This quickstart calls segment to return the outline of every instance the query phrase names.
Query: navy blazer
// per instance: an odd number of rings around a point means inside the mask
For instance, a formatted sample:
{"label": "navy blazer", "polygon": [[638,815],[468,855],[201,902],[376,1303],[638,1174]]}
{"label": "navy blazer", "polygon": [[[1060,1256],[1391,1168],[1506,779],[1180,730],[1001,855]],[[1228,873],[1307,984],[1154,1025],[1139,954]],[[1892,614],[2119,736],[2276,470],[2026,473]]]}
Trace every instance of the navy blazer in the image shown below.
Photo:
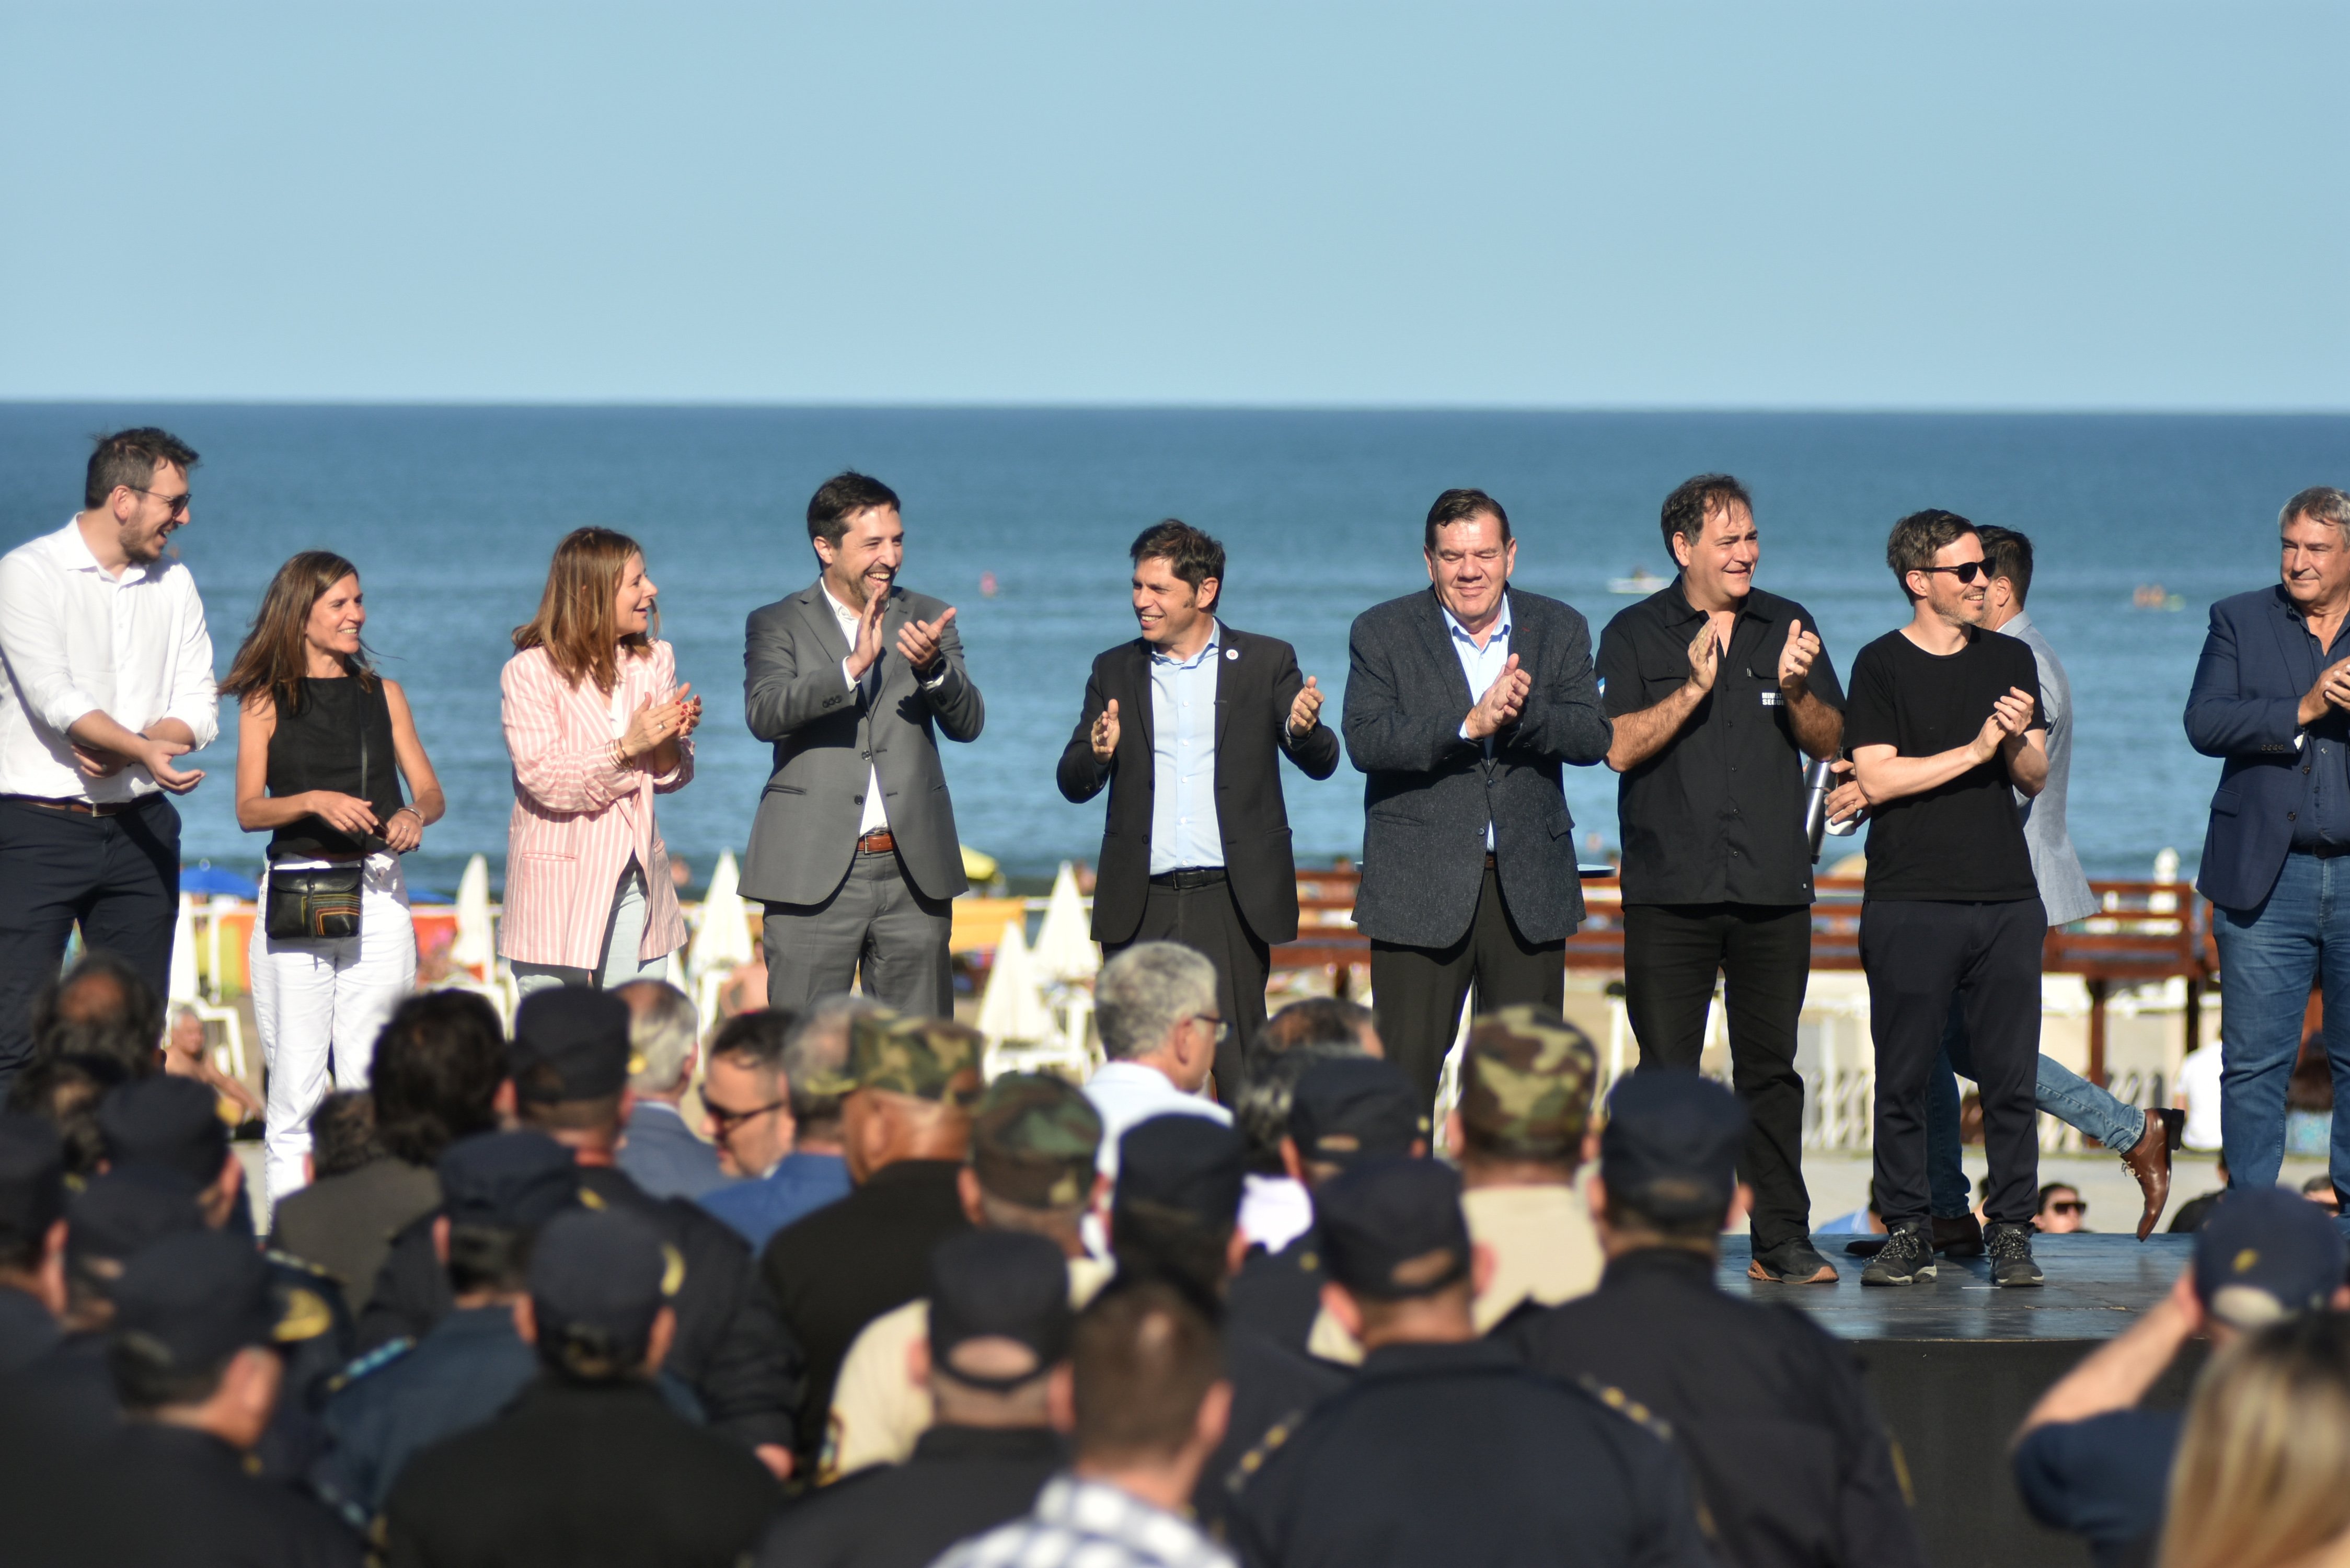
{"label": "navy blazer", "polygon": [[[2184,714],[2186,735],[2198,753],[2224,759],[2221,777],[2214,796],[2196,887],[2219,908],[2241,910],[2255,909],[2266,899],[2282,867],[2307,789],[2307,766],[2297,745],[2299,702],[2315,682],[2321,667],[2314,645],[2281,584],[2215,602]],[[2330,715],[2320,725],[2343,722]]]}

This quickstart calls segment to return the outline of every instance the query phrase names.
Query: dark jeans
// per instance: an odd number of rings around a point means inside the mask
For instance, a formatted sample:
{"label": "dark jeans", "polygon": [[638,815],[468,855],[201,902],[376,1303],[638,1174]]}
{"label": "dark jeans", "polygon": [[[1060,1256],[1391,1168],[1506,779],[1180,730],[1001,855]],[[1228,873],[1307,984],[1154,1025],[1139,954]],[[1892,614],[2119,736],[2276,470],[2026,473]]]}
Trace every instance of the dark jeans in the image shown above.
{"label": "dark jeans", "polygon": [[1218,1099],[1228,1106],[1236,1099],[1243,1084],[1245,1060],[1266,1020],[1265,996],[1271,949],[1250,930],[1235,902],[1229,881],[1221,877],[1201,885],[1182,888],[1151,883],[1138,931],[1125,943],[1104,945],[1106,959],[1140,941],[1167,940],[1192,949],[1210,960],[1217,972],[1221,1011],[1228,1027],[1217,1047],[1213,1072]]}
{"label": "dark jeans", "polygon": [[[1929,1085],[1928,1111],[1932,1213],[1940,1218],[1960,1218],[1971,1210],[1971,1199],[1962,1163],[1961,1100],[1952,1071],[1972,1077],[1975,1072],[1960,1008],[1954,1004],[1945,1035],[1944,1048]],[[2042,1054],[2036,1063],[2035,1100],[2037,1107],[2095,1138],[2112,1153],[2126,1154],[2145,1136],[2146,1114]]]}
{"label": "dark jeans", "polygon": [[1997,903],[1867,900],[1864,906],[1859,948],[1868,981],[1876,1058],[1874,1179],[1879,1211],[1888,1225],[1929,1218],[1927,1093],[1955,1003],[1963,1017],[1983,1112],[1991,1188],[1985,1216],[1993,1220],[2029,1224],[2036,1210],[2037,1160],[2035,1085],[2041,1014],[2040,962],[2046,925],[2043,905],[2037,898]]}
{"label": "dark jeans", "polygon": [[1444,1061],[1457,1035],[1461,1010],[1473,980],[1483,1012],[1524,1002],[1559,1009],[1564,1000],[1564,940],[1544,943],[1527,941],[1508,915],[1494,868],[1488,865],[1471,929],[1449,947],[1430,949],[1372,941],[1370,969],[1376,1024],[1388,1057],[1403,1070],[1424,1104],[1433,1106]]}
{"label": "dark jeans", "polygon": [[1624,908],[1626,1002],[1630,1026],[1641,1048],[1641,1067],[1697,1068],[1717,973],[1723,982],[1734,1087],[1749,1110],[1750,1127],[1739,1174],[1755,1191],[1750,1234],[1758,1251],[1808,1235],[1809,1199],[1800,1167],[1804,1084],[1795,1065],[1798,1022],[1807,985],[1812,918],[1808,907],[1724,904],[1680,906],[1627,904]]}
{"label": "dark jeans", "polygon": [[181,817],[166,796],[153,794],[128,811],[107,816],[84,815],[0,797],[0,1096],[34,1052],[30,1013],[42,990],[57,979],[70,932],[79,923],[85,950],[107,950],[132,964],[161,997],[166,992],[179,890]]}

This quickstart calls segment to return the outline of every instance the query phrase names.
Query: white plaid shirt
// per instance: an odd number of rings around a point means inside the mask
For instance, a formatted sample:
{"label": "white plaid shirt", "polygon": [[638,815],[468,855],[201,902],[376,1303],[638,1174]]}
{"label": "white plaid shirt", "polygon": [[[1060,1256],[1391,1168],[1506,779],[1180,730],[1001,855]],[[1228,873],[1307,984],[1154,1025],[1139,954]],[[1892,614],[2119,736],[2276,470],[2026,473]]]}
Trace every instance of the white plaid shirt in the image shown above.
{"label": "white plaid shirt", "polygon": [[1189,1522],[1108,1484],[1062,1475],[1046,1483],[1030,1514],[958,1544],[937,1560],[932,1568],[1237,1568],[1233,1558]]}

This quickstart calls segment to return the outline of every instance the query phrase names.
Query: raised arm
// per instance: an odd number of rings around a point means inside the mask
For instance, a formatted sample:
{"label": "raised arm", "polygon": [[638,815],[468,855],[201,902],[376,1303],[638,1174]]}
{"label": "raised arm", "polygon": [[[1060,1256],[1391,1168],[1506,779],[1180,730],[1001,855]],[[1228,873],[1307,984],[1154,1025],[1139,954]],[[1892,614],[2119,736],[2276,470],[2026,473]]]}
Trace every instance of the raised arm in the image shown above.
{"label": "raised arm", "polygon": [[788,608],[779,604],[754,612],[746,623],[744,701],[746,722],[754,738],[775,742],[809,723],[854,705],[856,695],[838,663],[813,646],[804,660],[787,626]]}
{"label": "raised arm", "polygon": [[2185,731],[2191,746],[2204,755],[2221,757],[2245,753],[2288,753],[2293,750],[2298,731],[2323,717],[2328,707],[2324,692],[2329,679],[2350,668],[2348,659],[2320,672],[2317,681],[2301,696],[2249,697],[2242,693],[2235,626],[2214,607],[2184,713]]}
{"label": "raised arm", "polygon": [[[1686,680],[1660,701],[1647,708],[1617,713],[1611,721],[1611,741],[1605,759],[1609,768],[1618,774],[1629,771],[1664,750],[1708,696],[1718,672],[1721,649],[1710,620],[1703,622],[1686,651],[1690,673]],[[1609,670],[1610,684],[1639,679],[1624,638],[1612,623],[1602,637],[1601,665]]]}
{"label": "raised arm", "polygon": [[1461,732],[1472,704],[1449,700],[1434,708],[1417,712],[1407,711],[1400,706],[1391,652],[1359,618],[1350,635],[1349,676],[1343,706],[1342,725],[1347,758],[1359,772],[1430,772],[1457,753],[1476,750],[1476,743],[1463,739]]}
{"label": "raised arm", "polygon": [[1337,733],[1320,719],[1317,702],[1305,704],[1315,709],[1310,727],[1301,734],[1293,732],[1290,723],[1306,685],[1292,649],[1287,649],[1273,683],[1273,701],[1278,746],[1310,779],[1326,780],[1334,774],[1342,753]]}
{"label": "raised arm", "polygon": [[1894,744],[1862,744],[1854,750],[1855,776],[1871,806],[1930,791],[1996,758],[2002,759],[2014,787],[2031,796],[2045,786],[2047,770],[2043,727],[2038,722],[2035,695],[2013,687],[1997,701],[1982,729],[1968,743],[1924,757],[1902,757]]}
{"label": "raised arm", "polygon": [[1097,757],[1094,748],[1094,731],[1107,706],[1101,686],[1098,664],[1089,675],[1084,695],[1081,714],[1056,767],[1056,784],[1066,800],[1081,804],[1092,798],[1108,783],[1115,766],[1115,731],[1111,732],[1112,758],[1107,762]]}
{"label": "raised arm", "polygon": [[949,738],[964,743],[976,740],[983,728],[984,710],[981,692],[969,676],[951,607],[937,621],[929,624],[938,648],[939,666],[923,674],[918,672],[920,689],[940,728]]}

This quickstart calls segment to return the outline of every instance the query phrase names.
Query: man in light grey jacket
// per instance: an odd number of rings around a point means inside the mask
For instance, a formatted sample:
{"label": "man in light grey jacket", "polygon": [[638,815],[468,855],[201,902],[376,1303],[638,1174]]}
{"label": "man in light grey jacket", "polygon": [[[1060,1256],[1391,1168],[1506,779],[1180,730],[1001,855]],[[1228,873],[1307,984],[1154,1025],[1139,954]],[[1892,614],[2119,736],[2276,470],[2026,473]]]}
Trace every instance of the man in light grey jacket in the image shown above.
{"label": "man in light grey jacket", "polygon": [[764,947],[770,1007],[799,1011],[816,996],[847,992],[861,970],[864,993],[910,1016],[951,1016],[949,902],[968,887],[936,737],[972,742],[983,727],[983,700],[967,673],[951,607],[895,586],[905,548],[899,497],[878,479],[848,472],[826,482],[808,504],[808,534],[822,573],[811,587],[752,614],[746,630],[745,712],[752,733],[774,746],[774,767],[759,805],[742,877],[743,894],[764,902]]}

